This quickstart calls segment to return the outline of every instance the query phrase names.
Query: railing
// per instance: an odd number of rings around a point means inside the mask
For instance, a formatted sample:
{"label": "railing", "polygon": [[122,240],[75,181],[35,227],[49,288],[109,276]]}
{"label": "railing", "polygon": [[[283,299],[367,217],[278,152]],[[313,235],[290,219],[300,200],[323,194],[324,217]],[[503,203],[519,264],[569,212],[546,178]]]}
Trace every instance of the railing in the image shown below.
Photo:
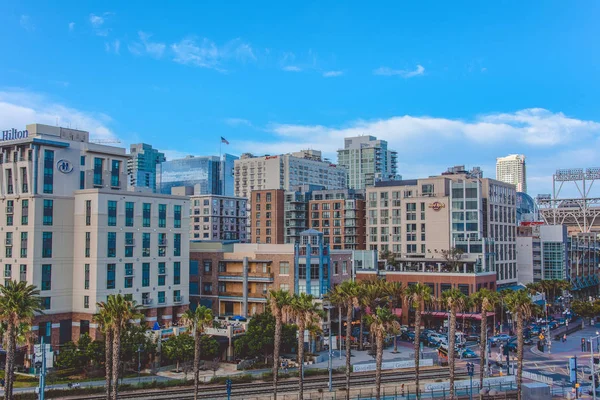
{"label": "railing", "polygon": [[167,246],[167,239],[159,239],[158,244],[158,246]]}
{"label": "railing", "polygon": [[6,209],[6,213],[11,214],[14,212],[14,206],[7,206]]}
{"label": "railing", "polygon": [[142,305],[147,306],[151,305],[153,301],[151,298],[143,298],[142,301]]}
{"label": "railing", "polygon": [[134,274],[134,269],[125,269],[125,276],[128,277],[133,276]]}
{"label": "railing", "polygon": [[4,277],[7,278],[11,278],[12,274],[12,272],[10,271],[4,271]]}
{"label": "railing", "polygon": [[158,304],[165,304],[166,302],[166,298],[158,298]]}
{"label": "railing", "polygon": [[174,296],[173,301],[175,303],[179,303],[183,302],[183,296]]}
{"label": "railing", "polygon": [[5,242],[6,246],[12,246],[13,242],[13,240],[9,238],[5,239]]}

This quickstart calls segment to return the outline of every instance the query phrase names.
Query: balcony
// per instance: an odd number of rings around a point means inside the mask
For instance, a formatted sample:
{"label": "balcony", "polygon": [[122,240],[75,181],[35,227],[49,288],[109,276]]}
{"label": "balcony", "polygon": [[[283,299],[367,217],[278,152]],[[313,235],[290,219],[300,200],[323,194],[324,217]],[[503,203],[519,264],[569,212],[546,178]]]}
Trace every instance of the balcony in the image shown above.
{"label": "balcony", "polygon": [[163,247],[167,246],[167,239],[159,239],[158,242],[158,246]]}
{"label": "balcony", "polygon": [[129,277],[134,276],[134,269],[125,269],[125,277]]}
{"label": "balcony", "polygon": [[7,206],[6,209],[6,213],[9,214],[13,214],[14,212],[14,207],[12,206]]}
{"label": "balcony", "polygon": [[[250,272],[248,274],[248,282],[273,282],[274,278],[274,273]],[[225,281],[231,281],[242,282],[244,278],[242,272],[231,272],[223,271],[219,272],[218,279]]]}
{"label": "balcony", "polygon": [[181,303],[183,302],[183,298],[185,297],[182,296],[174,296],[173,298],[173,302],[176,303]]}
{"label": "balcony", "polygon": [[145,306],[151,306],[153,302],[153,299],[149,298],[143,298],[142,301],[142,305]]}
{"label": "balcony", "polygon": [[12,238],[6,238],[5,241],[6,246],[11,246],[13,245],[13,241]]}

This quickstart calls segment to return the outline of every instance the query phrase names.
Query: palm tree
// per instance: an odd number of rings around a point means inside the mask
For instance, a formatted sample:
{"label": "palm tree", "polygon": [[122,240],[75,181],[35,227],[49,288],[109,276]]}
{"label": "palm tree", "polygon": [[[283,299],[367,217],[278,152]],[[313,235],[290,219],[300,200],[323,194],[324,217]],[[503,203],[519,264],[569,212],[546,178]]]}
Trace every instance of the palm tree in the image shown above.
{"label": "palm tree", "polygon": [[6,344],[5,385],[5,400],[12,400],[13,396],[15,357],[17,343],[18,329],[21,324],[31,324],[36,313],[42,313],[42,301],[35,286],[29,285],[25,282],[9,281],[3,286],[0,286],[0,318],[6,325]]}
{"label": "palm tree", "polygon": [[140,311],[140,307],[134,300],[128,300],[120,294],[115,295],[109,295],[107,301],[107,308],[110,318],[113,333],[112,354],[112,399],[117,400],[118,396],[118,382],[120,370],[121,342],[121,333],[131,319],[137,319],[143,317]]}
{"label": "palm tree", "polygon": [[344,281],[343,283],[335,287],[329,294],[328,298],[333,304],[346,309],[346,370],[346,400],[350,400],[350,386],[351,364],[351,345],[352,327],[351,325],[353,309],[359,305],[360,288],[356,282],[348,281]]}
{"label": "palm tree", "polygon": [[310,294],[302,293],[298,295],[294,295],[291,302],[290,311],[298,327],[298,352],[299,374],[299,400],[303,400],[303,377],[304,355],[304,334],[307,325],[314,323],[315,318],[320,317],[321,311],[313,301],[314,297]]}
{"label": "palm tree", "polygon": [[204,306],[199,306],[193,311],[189,309],[182,315],[182,323],[189,328],[193,330],[195,346],[194,355],[194,399],[198,399],[199,373],[199,368],[201,353],[201,336],[204,332],[205,327],[211,324],[214,318],[212,310]]}
{"label": "palm tree", "polygon": [[111,314],[108,308],[108,304],[104,302],[97,303],[98,312],[93,317],[94,321],[97,323],[105,338],[105,369],[106,391],[106,399],[110,400],[112,391],[112,374],[113,332],[113,327],[111,318]]}
{"label": "palm tree", "polygon": [[[395,310],[402,307],[405,295],[404,290],[401,283],[397,282],[390,281],[386,283],[385,288],[390,298],[392,309]],[[394,353],[397,353],[397,336],[400,332],[400,329],[397,329],[394,333]]]}
{"label": "palm tree", "polygon": [[399,329],[399,325],[394,314],[393,314],[389,308],[385,307],[378,307],[372,314],[367,317],[367,320],[370,325],[370,330],[375,338],[376,344],[376,399],[381,400],[381,372],[383,355],[384,339],[387,334],[394,331],[395,329]]}
{"label": "palm tree", "polygon": [[524,341],[523,337],[524,325],[524,321],[530,317],[533,303],[526,289],[523,289],[506,294],[505,301],[512,314],[517,326],[517,386],[518,400],[521,400],[522,373],[523,353]]}
{"label": "palm tree", "polygon": [[273,380],[274,400],[277,400],[277,391],[278,379],[279,363],[281,343],[283,318],[283,313],[288,311],[292,298],[287,290],[271,290],[270,293],[269,303],[271,311],[275,319],[275,324],[273,364]]}
{"label": "palm tree", "polygon": [[480,350],[480,366],[479,377],[480,383],[479,387],[483,388],[484,366],[486,365],[487,347],[487,313],[494,310],[501,300],[497,292],[482,287],[480,290],[473,295],[473,300],[477,306],[481,308],[481,317]]}
{"label": "palm tree", "polygon": [[[391,299],[390,294],[388,290],[386,281],[377,279],[379,280],[363,281],[363,289],[361,295],[361,300],[366,310],[367,306],[372,314],[379,307],[387,307]],[[372,332],[371,335],[370,342],[373,346],[374,340]],[[361,318],[361,330],[360,335],[362,339],[362,324],[363,320]]]}
{"label": "palm tree", "polygon": [[455,357],[456,325],[456,317],[457,311],[461,310],[464,308],[466,297],[461,291],[456,288],[453,288],[442,292],[441,304],[447,309],[450,314],[449,330],[448,335],[448,357],[450,373],[450,400],[454,400],[455,392],[454,384],[455,378]]}
{"label": "palm tree", "polygon": [[405,294],[408,305],[415,309],[415,327],[414,348],[415,368],[416,372],[415,377],[415,381],[418,395],[419,397],[419,375],[420,369],[419,365],[420,351],[421,314],[423,305],[429,303],[433,300],[430,287],[417,282],[416,284],[410,286],[405,289]]}

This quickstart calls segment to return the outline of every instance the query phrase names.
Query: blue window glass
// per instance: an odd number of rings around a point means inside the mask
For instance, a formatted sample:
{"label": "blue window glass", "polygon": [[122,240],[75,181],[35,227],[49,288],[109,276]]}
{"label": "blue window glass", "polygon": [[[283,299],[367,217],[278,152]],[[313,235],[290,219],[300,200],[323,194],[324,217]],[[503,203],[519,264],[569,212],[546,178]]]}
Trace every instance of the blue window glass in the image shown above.
{"label": "blue window glass", "polygon": [[125,219],[126,217],[125,224],[128,227],[133,227],[134,225],[134,202],[126,202]]}
{"label": "blue window glass", "polygon": [[53,194],[53,183],[54,161],[54,151],[50,150],[44,150],[44,166],[43,189],[43,193],[48,194]]}
{"label": "blue window glass", "polygon": [[174,234],[174,256],[180,256],[181,254],[181,234]]}
{"label": "blue window glass", "polygon": [[149,203],[143,203],[143,227],[150,227],[151,225],[151,204]]}
{"label": "blue window glass", "polygon": [[80,164],[81,166],[85,166],[86,156],[80,156]]}
{"label": "blue window glass", "polygon": [[102,186],[103,184],[102,173],[103,175],[103,162],[104,160],[100,158],[94,158],[94,173],[93,184],[97,186]]}
{"label": "blue window glass", "polygon": [[181,263],[179,262],[174,262],[173,271],[174,280],[172,284],[177,285],[181,283]]}
{"label": "blue window glass", "polygon": [[43,264],[42,267],[42,273],[41,290],[51,290],[51,286],[52,266],[49,264]]}
{"label": "blue window glass", "polygon": [[181,228],[181,206],[179,205],[175,205],[174,208],[174,228]]}
{"label": "blue window glass", "polygon": [[115,289],[115,282],[116,264],[108,264],[107,267],[106,288],[109,289]]}
{"label": "blue window glass", "polygon": [[44,199],[43,204],[43,225],[45,225],[49,226],[53,225],[53,200],[48,199]]}
{"label": "blue window glass", "polygon": [[45,258],[51,258],[52,256],[52,232],[43,232],[42,239],[42,257]]}
{"label": "blue window glass", "polygon": [[79,186],[81,190],[85,189],[85,171],[80,171],[80,184]]}
{"label": "blue window glass", "polygon": [[116,257],[116,232],[108,232],[107,235],[107,257]]}
{"label": "blue window glass", "polygon": [[159,228],[164,228],[166,227],[166,223],[167,205],[165,204],[159,204],[158,213],[159,211]]}
{"label": "blue window glass", "polygon": [[143,263],[142,266],[142,286],[145,287],[149,287],[150,285],[150,263]]}
{"label": "blue window glass", "polygon": [[149,257],[150,255],[150,244],[151,234],[149,233],[143,233],[142,236],[142,256],[145,257]]}
{"label": "blue window glass", "polygon": [[118,187],[120,184],[120,166],[121,162],[118,160],[112,160],[111,177],[111,186],[114,187]]}
{"label": "blue window glass", "polygon": [[116,226],[117,224],[117,201],[113,201],[109,200],[108,203],[108,226]]}

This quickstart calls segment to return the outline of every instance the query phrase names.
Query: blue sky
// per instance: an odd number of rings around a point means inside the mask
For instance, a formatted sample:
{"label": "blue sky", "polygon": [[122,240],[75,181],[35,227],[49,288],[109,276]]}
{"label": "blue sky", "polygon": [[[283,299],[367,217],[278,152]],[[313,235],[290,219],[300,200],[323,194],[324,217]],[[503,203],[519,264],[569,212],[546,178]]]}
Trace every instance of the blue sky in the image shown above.
{"label": "blue sky", "polygon": [[114,2],[66,1],[58,2],[1,2],[0,7],[0,126],[4,129],[35,122],[68,125],[91,131],[93,138],[116,137],[125,145],[140,141],[150,143],[172,157],[187,154],[218,154],[220,135],[229,139],[228,152],[281,153],[309,147],[322,150],[333,159],[345,136],[370,133],[388,141],[399,153],[399,172],[406,178],[437,174],[452,164],[481,165],[486,176],[494,177],[495,157],[521,152],[527,155],[530,194],[551,192],[551,175],[556,168],[595,166],[600,143],[599,71],[600,3],[593,1],[568,2],[560,1],[529,2],[515,1],[481,2],[382,2],[366,7],[364,2],[234,2],[206,4],[191,2],[159,8],[142,1]]}

